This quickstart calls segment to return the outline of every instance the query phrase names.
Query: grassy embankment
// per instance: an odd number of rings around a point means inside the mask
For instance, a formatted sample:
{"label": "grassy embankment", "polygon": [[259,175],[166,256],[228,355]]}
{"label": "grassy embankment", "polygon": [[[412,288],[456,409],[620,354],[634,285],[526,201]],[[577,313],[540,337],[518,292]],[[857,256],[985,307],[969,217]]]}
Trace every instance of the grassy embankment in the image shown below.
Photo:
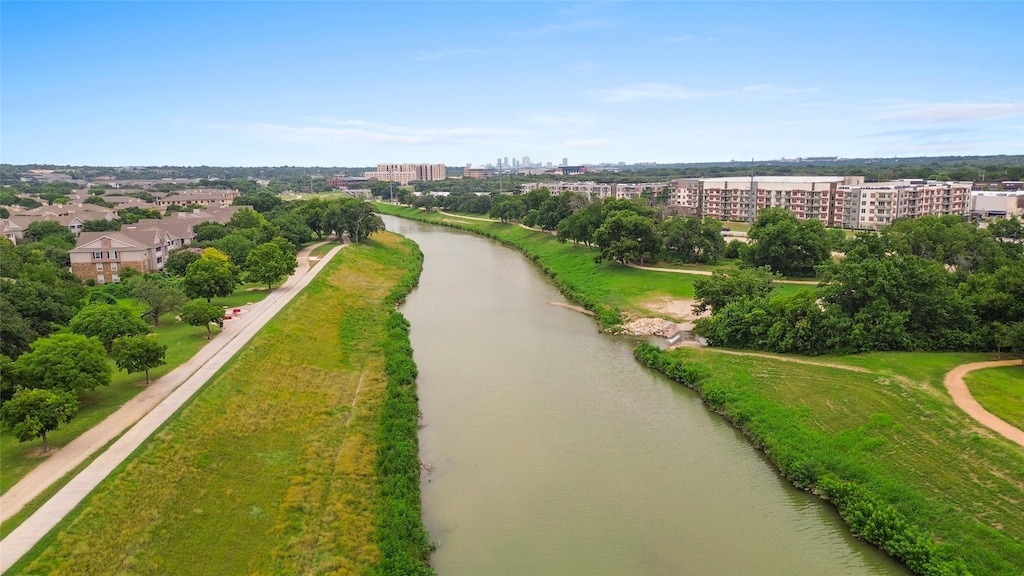
{"label": "grassy embankment", "polygon": [[[110,360],[113,375],[111,384],[85,393],[80,398],[80,411],[73,420],[47,435],[51,448],[58,448],[67,444],[104,419],[145,389],[145,373],[130,374],[117,370],[116,365]],[[155,380],[173,370],[196,354],[208,342],[205,328],[192,326],[176,321],[173,312],[161,316],[160,326],[151,326],[152,331],[161,343],[167,346],[165,357],[166,363],[149,371],[151,380]],[[9,433],[5,432],[0,435],[0,493],[5,492],[41,462],[46,455],[41,454],[41,439],[21,443]],[[251,290],[251,284],[241,287],[230,296],[212,299],[212,303],[227,307],[238,307],[261,300],[269,293],[264,290]],[[0,533],[5,534],[14,528],[6,521]],[[213,327],[215,333],[221,329]]]}
{"label": "grassy embankment", "polygon": [[976,400],[990,412],[1018,428],[1024,429],[1024,369],[1020,366],[1011,366],[973,371],[966,375],[965,381]]}
{"label": "grassy embankment", "polygon": [[[643,354],[647,362],[673,377],[683,379],[700,392],[708,404],[747,434],[796,485],[831,497],[837,503],[854,533],[880,544],[917,571],[927,574],[960,573],[1011,575],[1024,573],[1024,452],[1017,446],[980,427],[954,405],[943,387],[943,375],[958,364],[989,358],[983,354],[881,353],[808,359],[813,362],[838,364],[863,371],[793,363],[782,358],[738,357],[711,349],[682,349],[664,353],[652,347]],[[559,281],[588,296],[593,306],[616,306],[641,314],[634,306],[660,294],[687,297],[693,289],[663,286],[662,282],[691,284],[685,275],[645,272],[608,265],[594,266],[591,251],[558,243],[548,235],[509,225],[459,222],[458,227],[477,230],[523,250]],[[387,212],[442,223],[441,215],[388,207]]]}
{"label": "grassy embankment", "polygon": [[360,574],[429,573],[427,536],[420,520],[416,426],[418,417],[413,380],[415,376],[405,321],[393,306],[416,284],[422,257],[413,243],[384,232],[365,245],[354,245],[342,250],[313,282],[251,341],[188,405],[89,497],[81,508],[29,554],[14,570],[25,574],[178,573],[261,574],[335,573]]}
{"label": "grassy embankment", "polygon": [[[652,315],[649,303],[665,298],[684,299],[693,298],[693,280],[697,276],[680,273],[644,271],[606,261],[600,264],[593,262],[600,251],[580,244],[562,243],[553,235],[515,225],[467,219],[377,202],[375,206],[381,213],[474,231],[518,249],[530,258],[549,275],[569,299],[593,312],[605,328],[611,328],[620,323],[623,310],[634,316]],[[803,287],[792,285],[779,285],[778,291],[793,292]]]}

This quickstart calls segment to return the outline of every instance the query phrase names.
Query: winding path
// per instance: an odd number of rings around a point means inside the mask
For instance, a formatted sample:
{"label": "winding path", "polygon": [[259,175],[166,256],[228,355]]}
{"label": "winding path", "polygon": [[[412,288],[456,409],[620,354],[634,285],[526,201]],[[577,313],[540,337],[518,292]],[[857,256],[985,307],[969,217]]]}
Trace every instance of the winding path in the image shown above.
{"label": "winding path", "polygon": [[964,376],[969,372],[976,370],[997,367],[1019,365],[1022,361],[1014,360],[979,362],[960,365],[945,375],[944,381],[945,387],[952,397],[955,404],[965,412],[980,423],[1024,448],[1024,431],[1012,425],[986,410],[972,396],[964,380]]}
{"label": "winding path", "polygon": [[114,439],[118,439],[27,519],[0,542],[0,572],[6,571],[26,553],[70,512],[103,480],[188,400],[270,320],[308,284],[343,246],[338,246],[318,260],[309,255],[322,242],[303,249],[298,255],[299,263],[295,273],[263,300],[253,305],[250,311],[227,322],[224,330],[199,351],[194,357],[158,380],[118,410],[51,456],[0,497],[0,518],[7,520],[46,489]]}

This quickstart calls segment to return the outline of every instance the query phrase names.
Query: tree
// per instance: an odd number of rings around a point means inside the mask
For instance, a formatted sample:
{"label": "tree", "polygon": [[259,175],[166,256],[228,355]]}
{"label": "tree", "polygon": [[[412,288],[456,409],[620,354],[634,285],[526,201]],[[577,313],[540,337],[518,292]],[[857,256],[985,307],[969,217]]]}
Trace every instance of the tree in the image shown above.
{"label": "tree", "polygon": [[146,315],[152,318],[154,326],[159,326],[159,320],[160,316],[177,308],[186,302],[187,298],[182,290],[178,286],[176,281],[151,275],[141,275],[130,279],[131,292],[134,299],[147,307]]}
{"label": "tree", "polygon": [[737,300],[752,300],[768,296],[773,289],[773,281],[775,277],[768,267],[760,268],[742,268],[725,272],[715,270],[710,277],[699,277],[694,280],[694,292],[696,303],[693,308],[694,313],[701,314],[710,309],[714,314],[731,302]]}
{"label": "tree", "polygon": [[795,215],[780,207],[772,207],[760,211],[754,223],[748,232],[748,237],[753,241],[745,252],[745,257],[749,264],[758,267],[768,265],[774,271],[787,276],[810,277],[814,276],[816,267],[830,259],[829,241],[823,225],[815,220],[798,221]]}
{"label": "tree", "polygon": [[223,309],[219,307],[201,299],[195,299],[185,304],[180,311],[180,315],[183,321],[193,326],[205,326],[208,334],[207,336],[208,340],[212,338],[212,331],[209,324],[214,323],[223,328],[224,313]]}
{"label": "tree", "polygon": [[641,215],[629,210],[619,210],[611,213],[594,233],[594,241],[601,250],[599,260],[609,259],[625,263],[638,258],[643,266],[644,256],[656,257],[660,250],[661,240],[653,220],[649,217]]}
{"label": "tree", "polygon": [[662,222],[660,228],[666,254],[684,262],[714,263],[724,255],[726,247],[725,241],[721,234],[721,222],[712,218],[702,220],[696,217],[684,218],[676,216]]}
{"label": "tree", "polygon": [[76,308],[71,306],[60,292],[42,282],[22,278],[15,281],[4,279],[0,280],[0,352],[14,358],[28,350],[31,342],[40,337],[46,336],[58,330],[68,323],[75,314]]}
{"label": "tree", "polygon": [[185,249],[181,249],[172,252],[169,254],[165,263],[164,271],[172,276],[181,277],[185,275],[188,265],[197,260],[201,257],[199,253]]}
{"label": "tree", "polygon": [[1020,322],[1016,322],[1007,326],[1005,330],[998,336],[1001,340],[998,345],[1006,348],[1015,353],[1021,356],[1022,361],[1020,366],[1024,367],[1024,321]]}
{"label": "tree", "polygon": [[325,232],[333,233],[339,238],[345,233],[349,234],[351,241],[357,243],[368,238],[371,234],[384,229],[384,222],[378,215],[374,213],[371,205],[364,201],[352,198],[345,198],[331,201],[324,216],[323,225]]}
{"label": "tree", "polygon": [[183,286],[186,295],[191,298],[205,298],[209,304],[213,297],[220,297],[230,295],[233,291],[237,283],[236,276],[224,254],[214,249],[207,249],[200,258],[187,266]]}
{"label": "tree", "polygon": [[244,269],[249,252],[256,246],[256,242],[242,234],[237,233],[233,233],[210,243],[211,246],[219,250],[228,256],[229,262],[240,268]]}
{"label": "tree", "polygon": [[268,284],[268,290],[272,289],[272,284],[279,282],[294,272],[297,266],[297,260],[294,254],[285,251],[276,242],[270,242],[259,245],[250,251],[246,263],[246,274],[250,281]]}
{"label": "tree", "polygon": [[75,246],[76,242],[76,238],[73,232],[66,226],[55,221],[47,220],[41,220],[30,223],[25,230],[25,238],[34,242],[38,242],[49,239],[52,244],[63,248],[69,250]]}
{"label": "tree", "polygon": [[123,224],[134,224],[143,219],[161,219],[162,215],[158,210],[150,209],[144,209],[133,206],[121,209],[117,212],[118,216]]}
{"label": "tree", "polygon": [[48,451],[47,433],[56,430],[61,423],[69,423],[77,413],[80,405],[74,394],[61,390],[31,389],[18,389],[11,399],[5,402],[0,412],[3,428],[9,431],[22,443],[37,438],[42,438],[44,453]]}
{"label": "tree", "polygon": [[272,224],[278,228],[280,232],[280,236],[297,246],[301,246],[309,242],[313,234],[312,230],[298,215],[291,213],[285,213],[276,217],[272,220]]}
{"label": "tree", "polygon": [[108,353],[111,349],[113,342],[117,337],[144,334],[148,333],[149,329],[145,322],[135,315],[133,311],[124,306],[102,303],[87,305],[70,320],[69,327],[72,333],[95,337],[104,345]]}
{"label": "tree", "polygon": [[507,195],[503,194],[493,199],[491,205],[489,216],[498,218],[503,222],[519,222],[526,213],[525,203],[522,197],[518,195]]}
{"label": "tree", "polygon": [[130,374],[145,371],[146,384],[150,384],[149,369],[165,364],[165,355],[167,346],[158,342],[155,334],[120,337],[115,340],[111,354],[118,368]]}
{"label": "tree", "polygon": [[51,390],[60,390],[76,394],[110,384],[111,378],[111,367],[107,360],[103,345],[97,338],[74,334],[58,334],[36,340],[31,346],[31,350],[19,356],[14,363],[14,368],[20,381],[32,383],[33,387]]}

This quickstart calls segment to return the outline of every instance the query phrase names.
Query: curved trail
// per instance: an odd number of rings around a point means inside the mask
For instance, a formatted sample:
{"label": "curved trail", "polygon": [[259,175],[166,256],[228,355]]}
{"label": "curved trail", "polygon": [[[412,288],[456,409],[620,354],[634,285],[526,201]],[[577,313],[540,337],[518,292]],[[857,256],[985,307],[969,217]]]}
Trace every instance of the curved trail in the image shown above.
{"label": "curved trail", "polygon": [[[958,366],[945,375],[944,384],[957,407],[986,427],[1021,446],[1024,447],[1024,430],[1019,429],[984,409],[972,396],[964,380],[964,376],[971,371],[988,368],[1020,365],[1020,360],[1008,360],[992,361],[969,363]],[[719,349],[707,347],[703,349],[720,353],[744,356],[753,356],[795,363],[827,367],[864,373],[875,373],[870,370],[855,366],[798,359],[770,354]]]}
{"label": "curved trail", "polygon": [[[664,268],[645,266],[631,263],[627,263],[626,266],[633,268],[644,270],[662,272],[676,273],[709,276],[713,275],[713,271],[705,270],[684,269]],[[815,286],[819,285],[819,281],[805,280],[772,280],[775,282],[784,284],[805,285]]]}
{"label": "curved trail", "polygon": [[303,249],[298,255],[299,263],[295,273],[263,300],[252,306],[249,312],[227,322],[223,331],[206,345],[191,359],[150,385],[147,389],[102,421],[51,456],[0,497],[0,514],[4,520],[11,517],[47,488],[115,438],[122,436],[4,539],[0,543],[0,572],[4,572],[24,555],[158,428],[169,418],[317,275],[342,246],[337,246],[319,260],[308,255],[322,242]]}
{"label": "curved trail", "polygon": [[945,375],[944,381],[945,387],[952,397],[955,404],[965,412],[980,423],[1004,437],[1024,447],[1024,431],[1012,425],[984,409],[972,396],[964,380],[964,376],[971,371],[988,368],[1020,365],[1020,360],[1004,360],[1000,361],[979,362],[960,365]]}

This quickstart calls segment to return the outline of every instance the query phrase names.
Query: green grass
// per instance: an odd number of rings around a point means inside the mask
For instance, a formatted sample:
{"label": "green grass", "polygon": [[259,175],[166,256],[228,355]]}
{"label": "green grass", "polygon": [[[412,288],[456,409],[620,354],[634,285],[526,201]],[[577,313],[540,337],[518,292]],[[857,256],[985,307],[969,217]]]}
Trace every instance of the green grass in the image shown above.
{"label": "green grass", "polygon": [[[669,365],[680,362],[705,378],[696,385],[709,405],[745,432],[796,485],[818,491],[829,490],[844,503],[847,520],[857,533],[876,540],[886,540],[889,528],[922,540],[887,539],[890,552],[921,572],[950,569],[954,574],[965,565],[974,576],[1024,574],[1024,450],[978,425],[954,406],[943,385],[944,374],[959,364],[989,359],[990,355],[959,353],[877,353],[812,359],[862,369],[858,371],[795,363],[808,358],[735,356],[717,350],[684,348],[668,353]],[[457,221],[458,227],[480,232],[519,248],[554,278],[563,280],[571,297],[588,302],[591,309],[606,306],[642,313],[645,302],[664,297],[691,298],[693,276],[639,271],[607,263],[594,265],[595,250],[558,243],[551,235],[507,225]],[[380,212],[451,225],[453,219],[410,209],[383,206]],[[776,289],[784,292],[800,290],[805,286],[783,285]],[[1000,392],[1010,405],[1014,402],[1010,393]]]}
{"label": "green grass", "polygon": [[932,535],[939,551],[936,563],[956,564],[960,558],[973,575],[1019,575],[1024,564],[1024,514],[1020,513],[1024,495],[1024,452],[1016,445],[974,424],[943,391],[942,376],[958,364],[979,360],[976,354],[880,353],[856,357],[822,357],[814,360],[869,368],[868,373],[748,356],[741,358],[711,349],[680,349],[666,353],[668,357],[704,367],[695,369],[706,376],[694,384],[711,406],[739,427],[798,485],[813,490],[824,490],[826,477],[852,483],[874,499],[873,507],[890,505],[914,527]]}
{"label": "green grass", "polygon": [[[536,261],[548,274],[556,279],[566,296],[587,307],[587,300],[633,315],[653,315],[651,304],[664,299],[693,299],[693,281],[701,276],[679,273],[641,270],[606,261],[600,264],[593,262],[600,250],[580,244],[562,243],[552,234],[524,228],[518,225],[457,219],[435,212],[429,213],[416,209],[377,203],[376,208],[383,213],[475,231],[512,245]],[[810,286],[779,284],[776,289],[781,293],[790,294]],[[692,266],[696,270],[719,270],[736,265],[734,261],[712,266]]]}
{"label": "green grass", "polygon": [[137,574],[197,573],[196,550],[202,550],[202,572],[224,574],[368,573],[380,560],[376,516],[381,507],[374,465],[380,405],[387,385],[383,357],[384,322],[393,309],[382,303],[399,280],[413,271],[412,245],[399,237],[384,233],[365,245],[353,245],[340,252],[320,275],[173,418],[117,472],[94,491],[79,510],[59,527],[61,536],[47,540],[13,569],[21,574],[89,574],[116,571]]}
{"label": "green grass", "polygon": [[[48,441],[52,447],[57,448],[64,446],[104,419],[145,389],[145,374],[139,373],[130,375],[117,369],[111,360],[113,375],[111,385],[82,394],[80,398],[80,409],[78,415],[69,423],[48,434]],[[205,328],[187,325],[176,321],[173,314],[164,314],[160,320],[160,326],[151,326],[152,331],[167,348],[164,365],[150,370],[150,380],[158,379],[194,356],[207,342]],[[41,453],[42,442],[38,439],[21,443],[8,432],[0,433],[0,493],[4,493],[41,462],[47,456]],[[249,291],[250,286],[242,286],[230,296],[211,300],[214,304],[231,307],[244,307],[247,303],[260,301],[268,295],[266,290]],[[123,304],[138,308],[134,303],[126,300]],[[220,329],[213,326],[213,334],[219,333]]]}
{"label": "green grass", "polygon": [[1024,429],[1024,368],[1019,366],[1001,367],[972,371],[965,376],[965,381],[975,399],[988,411],[1018,428]]}

